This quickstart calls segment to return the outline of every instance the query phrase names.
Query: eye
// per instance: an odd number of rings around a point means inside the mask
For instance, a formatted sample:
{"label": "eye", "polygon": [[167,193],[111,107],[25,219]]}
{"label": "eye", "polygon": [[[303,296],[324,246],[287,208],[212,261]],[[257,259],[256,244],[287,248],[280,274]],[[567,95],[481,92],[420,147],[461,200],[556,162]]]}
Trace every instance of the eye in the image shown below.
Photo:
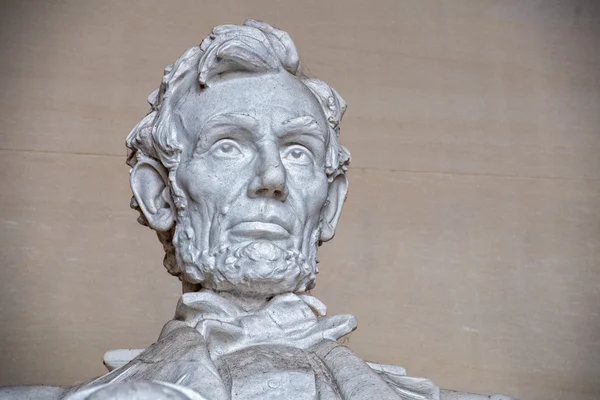
{"label": "eye", "polygon": [[285,149],[283,153],[282,158],[295,163],[302,164],[306,164],[312,162],[312,157],[311,153],[308,149],[301,145],[292,145]]}
{"label": "eye", "polygon": [[212,147],[212,151],[217,155],[227,157],[234,157],[242,154],[239,145],[231,139],[223,139],[216,142]]}
{"label": "eye", "polygon": [[290,156],[293,158],[298,159],[302,159],[302,157],[306,155],[304,151],[300,150],[293,150],[290,152]]}

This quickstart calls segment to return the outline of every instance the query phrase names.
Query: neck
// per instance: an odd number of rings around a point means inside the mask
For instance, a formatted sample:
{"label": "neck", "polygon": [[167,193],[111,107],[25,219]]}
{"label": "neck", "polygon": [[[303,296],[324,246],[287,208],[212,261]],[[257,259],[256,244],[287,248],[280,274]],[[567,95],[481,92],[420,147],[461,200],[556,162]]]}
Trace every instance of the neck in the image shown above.
{"label": "neck", "polygon": [[219,291],[203,287],[199,284],[195,284],[183,281],[182,284],[183,293],[199,292],[201,291],[214,293],[230,301],[245,311],[250,312],[263,306],[274,297],[278,295],[268,294],[251,294],[233,291]]}
{"label": "neck", "polygon": [[[237,292],[213,291],[218,294],[218,295],[227,299],[245,311],[248,312],[258,309],[265,305],[274,295],[251,295],[244,293]],[[211,289],[209,289],[202,289],[207,291]]]}

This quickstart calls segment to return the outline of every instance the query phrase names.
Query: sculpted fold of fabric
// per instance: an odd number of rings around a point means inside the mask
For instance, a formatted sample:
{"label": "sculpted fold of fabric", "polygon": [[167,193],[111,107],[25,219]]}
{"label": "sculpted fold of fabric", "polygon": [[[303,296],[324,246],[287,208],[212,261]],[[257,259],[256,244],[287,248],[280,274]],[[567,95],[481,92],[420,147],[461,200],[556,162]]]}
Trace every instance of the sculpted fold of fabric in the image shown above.
{"label": "sculpted fold of fabric", "polygon": [[306,349],[324,340],[336,341],[356,328],[356,320],[354,316],[348,315],[325,316],[326,306],[315,298],[307,295],[298,295],[291,293],[276,296],[256,309],[244,310],[245,302],[233,296],[228,297],[208,291],[183,294],[179,302],[174,319],[182,321],[202,334],[212,358],[216,358],[253,345],[287,345],[301,349]]}
{"label": "sculpted fold of fabric", "polygon": [[201,394],[208,400],[230,399],[229,390],[223,382],[206,348],[204,338],[194,329],[182,324],[175,326],[170,322],[165,326],[170,328],[168,333],[162,335],[160,339],[127,364],[105,375],[73,388],[66,392],[66,396],[80,390],[108,383],[116,383],[148,380],[172,383],[187,387]]}
{"label": "sculpted fold of fabric", "polygon": [[[243,399],[269,399],[254,375],[231,372],[248,360],[254,363],[263,363],[260,373],[264,384],[288,380],[293,375],[298,394],[314,393],[309,399],[338,399],[361,400],[372,399],[435,400],[439,398],[437,387],[428,380],[397,375],[374,370],[350,350],[335,342],[356,328],[356,319],[350,315],[326,316],[326,306],[316,298],[305,294],[282,294],[252,308],[235,296],[205,290],[184,294],[179,300],[174,319],[166,324],[161,333],[159,340],[126,365],[83,385],[79,389],[103,384],[149,379],[182,385],[192,389],[210,400],[232,399],[232,392],[244,393]],[[276,360],[282,355],[295,360]],[[277,392],[271,389],[268,393],[277,398]]]}

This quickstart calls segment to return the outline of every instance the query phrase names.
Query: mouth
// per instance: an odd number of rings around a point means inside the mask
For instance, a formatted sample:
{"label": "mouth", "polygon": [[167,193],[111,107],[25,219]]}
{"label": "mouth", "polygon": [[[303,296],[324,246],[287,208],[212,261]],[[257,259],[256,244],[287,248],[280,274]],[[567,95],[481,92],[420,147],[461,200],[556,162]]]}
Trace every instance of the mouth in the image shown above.
{"label": "mouth", "polygon": [[240,237],[259,239],[268,239],[275,240],[288,238],[290,234],[284,227],[276,223],[268,222],[248,221],[250,222],[243,222],[236,225],[230,230],[230,234]]}

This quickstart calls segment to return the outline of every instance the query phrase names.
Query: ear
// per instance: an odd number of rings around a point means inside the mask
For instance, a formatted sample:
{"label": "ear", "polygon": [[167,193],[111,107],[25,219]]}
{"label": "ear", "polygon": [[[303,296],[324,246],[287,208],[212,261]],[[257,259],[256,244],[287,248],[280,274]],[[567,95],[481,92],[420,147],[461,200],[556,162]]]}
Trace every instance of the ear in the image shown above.
{"label": "ear", "polygon": [[323,211],[323,220],[321,229],[320,240],[322,242],[330,241],[334,236],[336,227],[341,214],[343,203],[345,202],[347,194],[348,186],[347,178],[344,174],[340,174],[329,184],[328,199]]}
{"label": "ear", "polygon": [[146,159],[137,163],[132,170],[130,177],[130,183],[132,191],[141,209],[151,228],[157,231],[168,231],[173,225],[175,221],[175,208],[168,184],[168,175],[166,169],[159,163],[150,159]]}

